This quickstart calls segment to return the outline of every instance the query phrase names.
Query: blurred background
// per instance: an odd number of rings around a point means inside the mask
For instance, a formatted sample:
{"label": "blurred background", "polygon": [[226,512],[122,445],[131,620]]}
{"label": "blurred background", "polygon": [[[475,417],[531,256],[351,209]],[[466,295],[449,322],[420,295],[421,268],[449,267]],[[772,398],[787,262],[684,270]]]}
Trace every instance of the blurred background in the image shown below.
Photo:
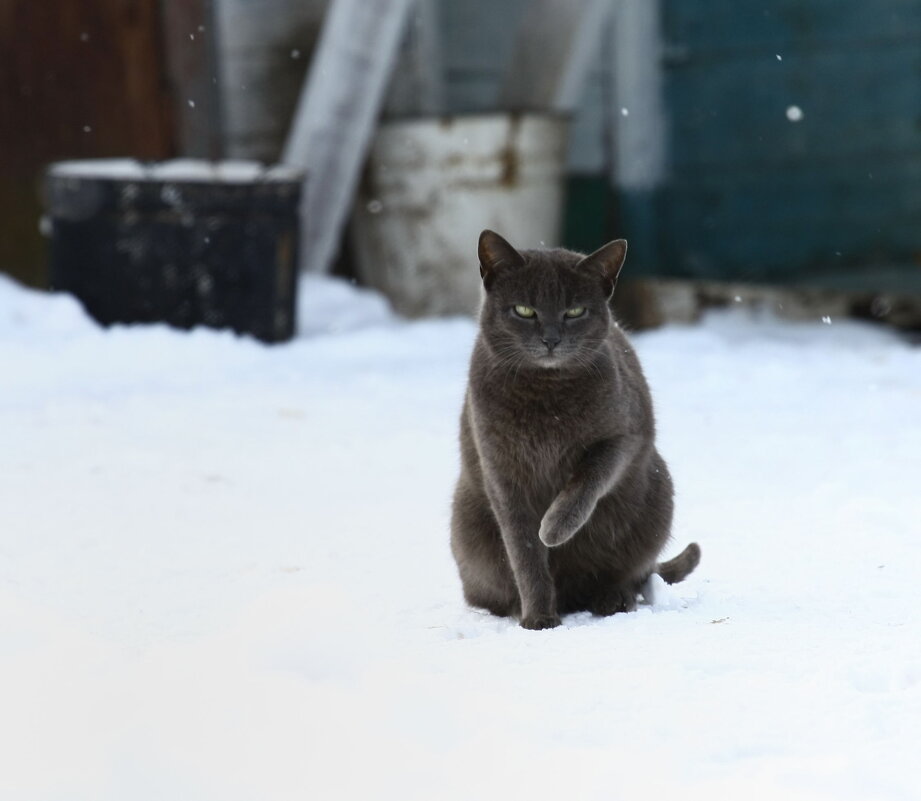
{"label": "blurred background", "polygon": [[[66,219],[44,177],[48,165],[63,160],[127,157],[151,163],[178,158],[285,163],[306,176],[301,202],[299,246],[285,251],[301,271],[339,273],[384,291],[398,311],[411,316],[471,311],[478,288],[470,263],[479,229],[493,227],[521,247],[561,245],[587,252],[620,235],[632,246],[621,301],[624,315],[637,327],[693,318],[707,305],[750,301],[792,315],[857,314],[916,329],[921,326],[921,8],[917,0],[743,0],[718,7],[702,0],[258,0],[0,0],[0,270],[33,287],[74,286],[53,276],[79,268],[49,255]],[[100,236],[127,237],[123,222]],[[123,205],[101,214],[137,214]]]}

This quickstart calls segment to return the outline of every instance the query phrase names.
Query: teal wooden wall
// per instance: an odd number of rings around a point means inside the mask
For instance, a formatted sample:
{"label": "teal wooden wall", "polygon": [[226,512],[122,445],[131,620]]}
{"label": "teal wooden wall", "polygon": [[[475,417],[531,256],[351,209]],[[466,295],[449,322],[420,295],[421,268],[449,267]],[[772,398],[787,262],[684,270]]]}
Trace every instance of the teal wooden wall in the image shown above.
{"label": "teal wooden wall", "polygon": [[[646,270],[675,276],[921,290],[921,0],[740,0],[719,4],[703,0],[661,0],[665,50],[664,81],[669,130],[669,172],[660,192],[625,194],[620,198],[622,226],[634,231]],[[793,105],[802,110],[802,120],[791,122],[786,111]]]}
{"label": "teal wooden wall", "polygon": [[[629,273],[921,292],[921,0],[732,0],[659,0],[664,54],[662,64],[668,149],[666,174],[657,189],[629,190],[610,186],[611,127],[634,122],[609,108],[616,57],[609,31],[573,122],[568,164],[571,173],[564,245],[587,251],[618,235],[630,239]],[[493,108],[515,30],[528,8],[528,0],[440,0],[448,106],[453,113]],[[802,109],[803,119],[793,123],[785,113],[791,105]]]}

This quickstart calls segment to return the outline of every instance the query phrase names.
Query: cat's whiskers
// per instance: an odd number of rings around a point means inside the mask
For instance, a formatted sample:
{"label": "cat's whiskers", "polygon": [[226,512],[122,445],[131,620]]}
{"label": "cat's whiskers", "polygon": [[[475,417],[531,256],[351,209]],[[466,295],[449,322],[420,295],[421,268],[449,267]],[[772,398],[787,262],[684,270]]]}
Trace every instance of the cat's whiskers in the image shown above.
{"label": "cat's whiskers", "polygon": [[520,348],[513,343],[510,343],[494,350],[495,361],[490,366],[486,376],[490,377],[501,371],[503,378],[503,387],[507,388],[509,382],[516,380],[520,369],[527,360],[527,354],[523,353]]}
{"label": "cat's whiskers", "polygon": [[520,357],[520,349],[513,344],[509,344],[500,349],[495,352],[497,359],[490,369],[490,373],[497,371],[515,364]]}
{"label": "cat's whiskers", "polygon": [[606,341],[606,338],[587,338],[579,342],[580,347],[575,353],[576,361],[580,366],[588,368],[595,377],[599,379],[604,379],[604,371],[601,366],[598,352],[598,348]]}
{"label": "cat's whiskers", "polygon": [[513,376],[513,381],[517,381],[518,375],[522,366],[523,366],[527,359],[526,355],[522,353],[519,358],[518,362],[515,366]]}

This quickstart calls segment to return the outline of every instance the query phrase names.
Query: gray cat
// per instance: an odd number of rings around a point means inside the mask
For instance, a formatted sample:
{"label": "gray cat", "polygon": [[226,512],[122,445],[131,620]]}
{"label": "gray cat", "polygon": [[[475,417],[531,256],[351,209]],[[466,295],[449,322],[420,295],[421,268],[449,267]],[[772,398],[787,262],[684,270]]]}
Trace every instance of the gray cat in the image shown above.
{"label": "gray cat", "polygon": [[525,629],[543,629],[560,625],[560,614],[584,610],[603,616],[634,609],[641,586],[656,571],[668,584],[683,580],[699,564],[700,547],[694,542],[673,560],[657,564],[657,557],[670,538],[674,491],[666,464],[655,448],[652,400],[636,354],[610,313],[609,302],[626,254],[626,241],[617,239],[588,256],[564,250],[516,250],[498,234],[487,230],[479,238],[480,270],[486,292],[472,358],[460,432],[461,470],[453,501],[451,542],[467,602],[501,616],[517,616]]}

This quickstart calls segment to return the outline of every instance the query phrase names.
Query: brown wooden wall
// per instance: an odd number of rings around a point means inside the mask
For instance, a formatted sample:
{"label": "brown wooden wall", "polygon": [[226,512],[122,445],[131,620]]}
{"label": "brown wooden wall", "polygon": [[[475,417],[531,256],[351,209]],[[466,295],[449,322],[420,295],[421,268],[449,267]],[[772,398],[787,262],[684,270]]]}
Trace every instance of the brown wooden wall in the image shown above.
{"label": "brown wooden wall", "polygon": [[164,51],[159,0],[0,0],[0,270],[38,287],[45,284],[44,244],[39,232],[41,173],[47,162],[68,158],[132,156],[143,159],[159,159],[176,154],[178,137]]}

